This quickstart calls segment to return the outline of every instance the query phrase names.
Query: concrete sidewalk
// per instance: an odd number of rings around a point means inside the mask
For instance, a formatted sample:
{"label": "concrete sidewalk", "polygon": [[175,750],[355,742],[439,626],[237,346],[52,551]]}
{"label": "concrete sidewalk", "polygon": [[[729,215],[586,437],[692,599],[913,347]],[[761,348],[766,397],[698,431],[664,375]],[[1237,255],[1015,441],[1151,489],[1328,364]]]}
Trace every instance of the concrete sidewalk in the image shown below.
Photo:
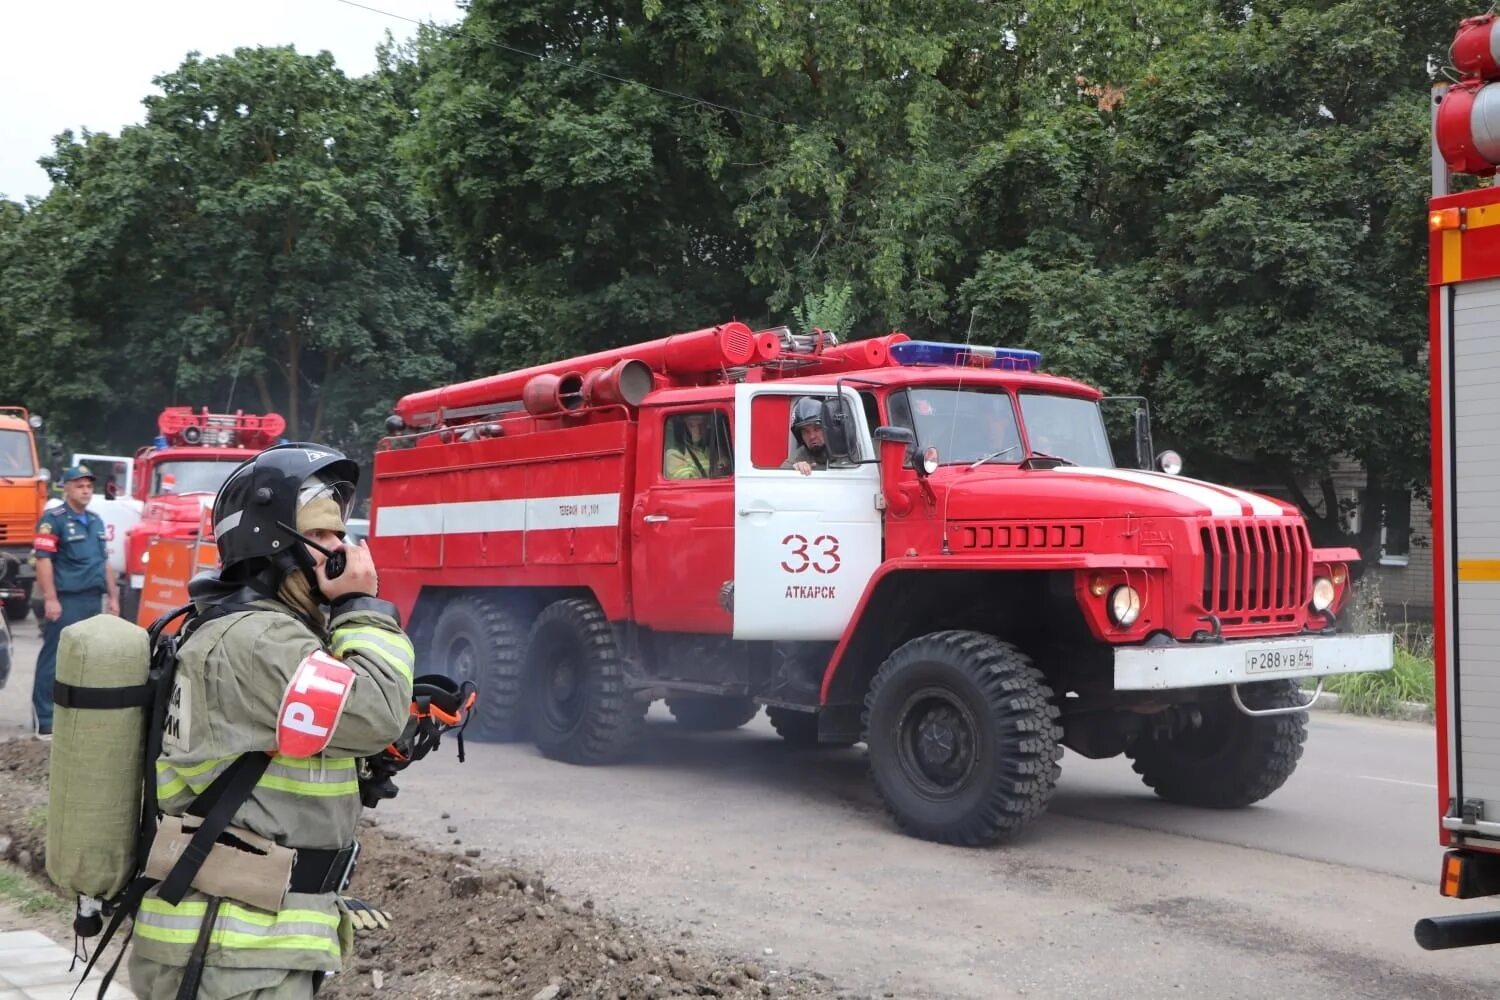
{"label": "concrete sidewalk", "polygon": [[[0,1000],[68,1000],[77,991],[77,997],[86,999],[97,995],[98,986],[102,979],[102,970],[96,969],[82,989],[78,987],[84,964],[81,959],[75,966],[70,951],[38,931],[26,930],[0,933]],[[113,982],[105,995],[110,1000],[130,1000],[134,996],[122,985]]]}

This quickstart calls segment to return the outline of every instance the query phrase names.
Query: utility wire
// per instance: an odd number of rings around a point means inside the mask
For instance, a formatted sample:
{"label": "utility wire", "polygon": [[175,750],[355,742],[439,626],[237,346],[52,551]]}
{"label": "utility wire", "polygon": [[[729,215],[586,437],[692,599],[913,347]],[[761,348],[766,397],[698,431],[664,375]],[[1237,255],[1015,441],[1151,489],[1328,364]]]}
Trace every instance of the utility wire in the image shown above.
{"label": "utility wire", "polygon": [[[505,51],[541,62],[557,62],[584,73],[625,85],[637,86],[661,95],[732,114],[760,120],[783,128],[794,129],[793,125],[772,117],[658,87],[636,80],[593,69],[561,58],[516,47],[492,38],[480,38],[479,41]],[[432,24],[352,0],[334,0],[341,4],[418,26],[427,26],[456,38],[461,28]]]}

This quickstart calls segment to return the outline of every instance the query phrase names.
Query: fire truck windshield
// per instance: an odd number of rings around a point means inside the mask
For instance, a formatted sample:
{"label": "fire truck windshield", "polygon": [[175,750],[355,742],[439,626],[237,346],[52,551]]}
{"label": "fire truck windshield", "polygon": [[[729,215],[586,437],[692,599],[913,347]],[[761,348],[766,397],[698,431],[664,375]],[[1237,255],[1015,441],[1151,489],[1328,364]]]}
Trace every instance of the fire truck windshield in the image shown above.
{"label": "fire truck windshield", "polygon": [[165,493],[180,494],[197,492],[216,493],[232,471],[242,462],[238,459],[213,460],[209,459],[177,460],[160,463],[152,470],[151,495],[160,495]]}
{"label": "fire truck windshield", "polygon": [[6,430],[0,432],[0,476],[31,476],[35,474],[30,435],[24,431]]}
{"label": "fire truck windshield", "polygon": [[1075,465],[1110,468],[1115,465],[1098,404],[1091,400],[1076,397],[1023,392],[1020,396],[1021,407],[1032,451],[1065,459]]}
{"label": "fire truck windshield", "polygon": [[893,394],[889,401],[889,414],[893,424],[910,428],[916,433],[919,448],[937,446],[942,465],[969,464],[986,458],[997,463],[1017,464],[1026,457],[1021,444],[1012,397],[1001,389],[916,388]]}

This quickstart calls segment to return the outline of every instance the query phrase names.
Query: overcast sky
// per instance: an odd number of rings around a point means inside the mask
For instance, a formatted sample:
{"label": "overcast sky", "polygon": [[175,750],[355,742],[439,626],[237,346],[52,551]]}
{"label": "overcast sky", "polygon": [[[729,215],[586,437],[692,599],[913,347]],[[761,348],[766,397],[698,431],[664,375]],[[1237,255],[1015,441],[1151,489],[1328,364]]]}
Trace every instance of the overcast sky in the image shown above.
{"label": "overcast sky", "polygon": [[[373,69],[375,49],[388,29],[399,41],[416,32],[412,23],[329,0],[13,0],[4,4],[5,51],[0,58],[0,195],[19,201],[48,193],[48,179],[35,161],[52,150],[52,137],[67,128],[118,134],[122,126],[139,122],[145,112],[140,99],[155,91],[152,78],[177,68],[190,50],[212,57],[242,46],[293,44],[299,52],[330,51],[346,74],[361,75]],[[453,0],[359,0],[370,7],[408,18],[453,24],[461,16]]]}

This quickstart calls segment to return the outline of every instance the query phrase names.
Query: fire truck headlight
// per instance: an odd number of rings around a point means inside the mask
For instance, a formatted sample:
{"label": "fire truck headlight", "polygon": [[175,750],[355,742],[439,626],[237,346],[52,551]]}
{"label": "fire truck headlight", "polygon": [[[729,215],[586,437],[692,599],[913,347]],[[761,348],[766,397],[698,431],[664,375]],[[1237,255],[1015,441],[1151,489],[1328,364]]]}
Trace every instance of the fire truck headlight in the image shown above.
{"label": "fire truck headlight", "polygon": [[1337,590],[1331,578],[1320,576],[1315,579],[1313,585],[1311,603],[1313,610],[1320,613],[1325,611],[1333,605],[1337,595]]}
{"label": "fire truck headlight", "polygon": [[1122,585],[1114,588],[1109,597],[1109,614],[1112,621],[1119,626],[1128,627],[1134,624],[1140,615],[1142,605],[1139,593],[1132,586]]}
{"label": "fire truck headlight", "polygon": [[1167,450],[1160,453],[1157,457],[1158,468],[1165,473],[1172,476],[1180,475],[1183,469],[1183,460],[1177,452],[1171,450]]}
{"label": "fire truck headlight", "polygon": [[145,565],[149,563],[150,553],[147,551],[142,553],[141,560],[142,565]]}
{"label": "fire truck headlight", "polygon": [[923,470],[926,474],[930,475],[936,472],[940,464],[940,457],[937,447],[928,447],[924,452],[922,456],[922,464]]}

